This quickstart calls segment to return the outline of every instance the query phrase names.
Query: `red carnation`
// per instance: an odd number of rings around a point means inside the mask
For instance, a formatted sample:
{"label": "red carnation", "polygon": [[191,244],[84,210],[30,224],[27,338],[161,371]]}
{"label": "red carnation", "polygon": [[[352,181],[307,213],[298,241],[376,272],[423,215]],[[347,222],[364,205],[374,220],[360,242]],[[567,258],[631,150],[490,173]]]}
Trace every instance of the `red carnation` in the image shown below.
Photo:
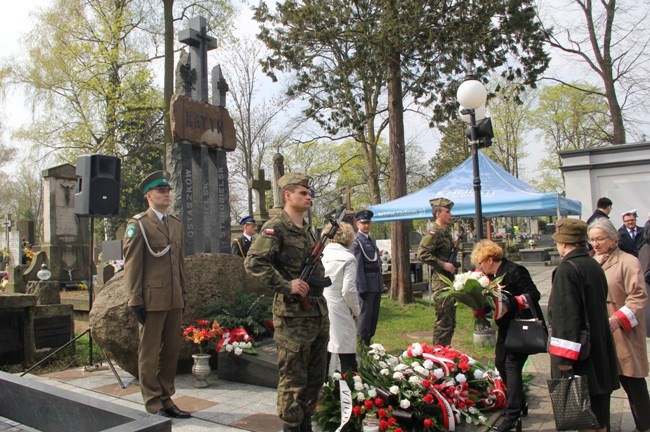
{"label": "red carnation", "polygon": [[387,420],[389,426],[393,426],[397,421],[395,417],[389,417]]}
{"label": "red carnation", "polygon": [[423,424],[425,426],[423,427],[430,428],[433,426],[433,423],[431,419],[427,418],[423,420]]}
{"label": "red carnation", "polygon": [[384,405],[384,400],[381,398],[378,397],[374,399],[374,402],[375,406],[379,407],[383,407]]}
{"label": "red carnation", "polygon": [[428,404],[432,403],[434,399],[432,395],[428,393],[426,394],[425,394],[423,398],[424,402]]}
{"label": "red carnation", "polygon": [[374,407],[374,405],[372,401],[370,400],[365,400],[364,403],[364,407],[368,410],[372,410]]}
{"label": "red carnation", "polygon": [[395,428],[394,431],[395,432],[403,432],[403,429],[398,427],[399,428]]}
{"label": "red carnation", "polygon": [[360,417],[362,413],[361,408],[360,406],[356,405],[355,405],[352,410],[352,411],[355,416],[356,417]]}
{"label": "red carnation", "polygon": [[385,419],[387,415],[386,409],[380,408],[377,413],[378,418],[381,419]]}
{"label": "red carnation", "polygon": [[382,419],[379,423],[379,429],[382,431],[384,431],[388,429],[389,425],[387,421],[383,420]]}

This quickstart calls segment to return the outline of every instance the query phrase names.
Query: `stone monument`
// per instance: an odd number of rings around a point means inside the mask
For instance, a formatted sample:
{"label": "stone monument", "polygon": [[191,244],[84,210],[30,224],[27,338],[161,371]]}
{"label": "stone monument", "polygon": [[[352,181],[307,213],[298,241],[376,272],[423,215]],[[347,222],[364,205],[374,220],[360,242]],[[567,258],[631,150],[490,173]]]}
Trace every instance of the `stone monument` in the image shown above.
{"label": "stone monument", "polygon": [[264,179],[264,170],[260,168],[256,179],[248,179],[247,183],[249,187],[256,192],[257,200],[257,210],[254,215],[256,221],[261,227],[269,218],[269,214],[266,209],[266,196],[265,192],[272,189],[272,183],[269,181]]}
{"label": "stone monument", "polygon": [[280,192],[280,188],[278,186],[278,181],[284,174],[284,158],[282,154],[276,153],[273,157],[273,169],[272,182],[273,200],[274,204],[272,209],[270,209],[269,214],[272,217],[277,215],[281,213],[283,209],[283,205],[282,196]]}
{"label": "stone monument", "polygon": [[76,167],[70,164],[64,164],[44,170],[42,174],[44,179],[44,192],[43,239],[41,248],[47,255],[49,268],[52,274],[51,281],[69,282],[89,280],[89,264],[90,244],[89,229],[81,222],[87,219],[81,219],[75,215],[73,191],[77,184]]}
{"label": "stone monument", "polygon": [[174,141],[170,162],[171,182],[174,191],[171,211],[182,220],[185,232],[185,254],[189,256],[200,253],[230,253],[230,207],[226,151],[233,151],[237,145],[234,123],[224,105],[228,87],[218,66],[212,69],[213,105],[208,102],[208,85],[207,52],[217,47],[215,38],[208,36],[206,19],[199,16],[189,20],[189,28],[179,31],[179,41],[189,46],[189,54],[183,53],[177,69],[179,77],[184,82],[176,87],[185,93],[173,95],[170,105],[171,124]]}

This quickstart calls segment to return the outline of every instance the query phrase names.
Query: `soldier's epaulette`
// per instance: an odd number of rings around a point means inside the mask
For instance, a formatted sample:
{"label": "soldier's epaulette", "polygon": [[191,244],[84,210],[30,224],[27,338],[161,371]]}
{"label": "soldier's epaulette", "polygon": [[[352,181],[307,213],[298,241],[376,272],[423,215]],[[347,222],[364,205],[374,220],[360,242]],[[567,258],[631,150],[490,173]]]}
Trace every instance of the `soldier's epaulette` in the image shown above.
{"label": "soldier's epaulette", "polygon": [[133,215],[133,219],[139,220],[140,219],[146,215],[146,212],[142,212],[144,213],[140,213],[134,216]]}
{"label": "soldier's epaulette", "polygon": [[169,214],[169,216],[179,221],[180,222],[181,222],[180,218],[172,214]]}

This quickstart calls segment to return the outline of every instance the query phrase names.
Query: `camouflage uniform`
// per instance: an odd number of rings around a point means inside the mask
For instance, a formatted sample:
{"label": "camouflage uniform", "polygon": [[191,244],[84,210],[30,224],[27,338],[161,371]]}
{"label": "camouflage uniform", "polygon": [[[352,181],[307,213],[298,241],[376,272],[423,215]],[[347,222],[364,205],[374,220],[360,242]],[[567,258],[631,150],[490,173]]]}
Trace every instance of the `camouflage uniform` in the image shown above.
{"label": "camouflage uniform", "polygon": [[[448,230],[444,229],[434,222],[432,229],[428,234],[424,236],[419,245],[417,255],[419,260],[431,266],[433,270],[430,283],[433,294],[446,286],[445,283],[438,277],[439,273],[451,279],[454,276],[442,268],[449,258],[453,247],[453,238]],[[436,319],[433,332],[433,344],[446,346],[451,344],[456,322],[456,310],[455,301],[450,297],[440,299],[434,295],[434,302],[436,315]]]}
{"label": "camouflage uniform", "polygon": [[[326,371],[327,347],[329,339],[329,321],[326,301],[323,295],[323,288],[310,285],[309,295],[310,311],[303,310],[298,301],[290,296],[291,280],[299,278],[303,264],[311,253],[317,241],[308,224],[301,228],[294,225],[287,213],[283,212],[266,223],[249,250],[244,266],[249,275],[258,278],[267,286],[275,292],[273,306],[274,338],[278,347],[279,382],[278,387],[278,415],[289,426],[296,427],[313,414]],[[324,278],[324,266],[319,261],[311,279]]]}

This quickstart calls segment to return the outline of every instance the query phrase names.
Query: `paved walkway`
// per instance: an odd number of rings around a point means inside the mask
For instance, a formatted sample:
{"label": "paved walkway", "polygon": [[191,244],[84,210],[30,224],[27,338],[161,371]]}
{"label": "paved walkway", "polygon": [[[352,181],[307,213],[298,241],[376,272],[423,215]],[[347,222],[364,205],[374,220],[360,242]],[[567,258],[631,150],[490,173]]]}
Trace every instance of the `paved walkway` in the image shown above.
{"label": "paved walkway", "polygon": [[[220,380],[213,374],[210,387],[205,389],[194,389],[192,375],[179,375],[176,381],[177,394],[174,399],[179,407],[193,413],[193,418],[185,420],[173,420],[173,430],[180,432],[209,431],[222,432],[245,430],[259,432],[275,432],[281,430],[281,424],[275,411],[276,392],[272,389]],[[97,399],[103,400],[141,410],[142,401],[137,385],[131,385],[124,389],[120,388],[110,370],[86,372],[82,369],[72,369],[41,376],[28,376],[34,379]],[[549,377],[549,360],[546,354],[532,356],[525,370],[535,376],[528,388],[529,416],[523,419],[523,430],[528,431],[554,431],[555,428],[545,380]],[[634,426],[625,394],[621,389],[613,394],[611,407],[613,432],[632,432]],[[526,265],[542,294],[542,304],[545,311],[550,291],[552,267],[537,265]],[[0,419],[0,431],[34,431],[7,420]],[[125,383],[133,382],[132,376],[117,370]],[[467,426],[463,426],[463,431],[471,430]],[[473,428],[480,431],[486,428]],[[492,419],[499,417],[495,414]]]}

